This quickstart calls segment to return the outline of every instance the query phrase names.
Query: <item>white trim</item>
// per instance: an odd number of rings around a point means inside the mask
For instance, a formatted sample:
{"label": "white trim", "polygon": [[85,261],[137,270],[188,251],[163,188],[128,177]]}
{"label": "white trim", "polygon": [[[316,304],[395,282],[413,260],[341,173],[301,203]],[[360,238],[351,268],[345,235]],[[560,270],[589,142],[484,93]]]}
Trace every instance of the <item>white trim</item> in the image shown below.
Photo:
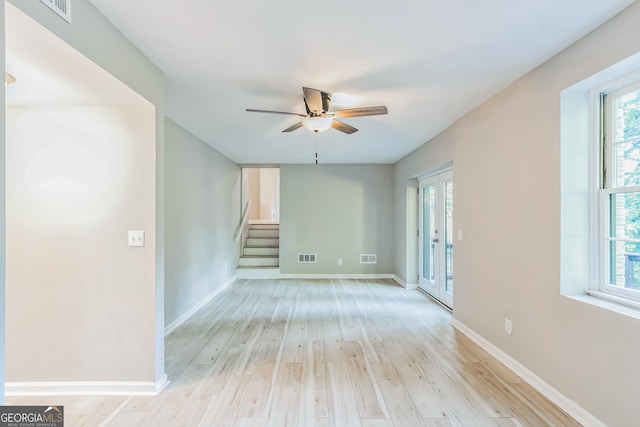
{"label": "white trim", "polygon": [[565,297],[579,302],[584,303],[616,313],[621,315],[640,320],[640,310],[624,305],[593,296],[586,293],[579,295],[564,295]]}
{"label": "white trim", "polygon": [[171,333],[203,307],[230,285],[237,280],[237,276],[232,276],[229,280],[217,288],[211,293],[171,323],[164,328],[165,336]]}
{"label": "white trim", "polygon": [[395,275],[391,274],[280,274],[280,279],[395,279]]}
{"label": "white trim", "polygon": [[602,299],[609,302],[626,306],[636,310],[640,309],[640,301],[638,301],[624,297],[605,292],[591,290],[587,290],[586,294],[594,297]]}
{"label": "white trim", "polygon": [[456,329],[465,335],[498,360],[551,401],[558,406],[582,425],[594,427],[606,427],[608,426],[574,401],[567,397],[547,383],[516,360],[458,320],[454,318],[451,321],[451,325]]}
{"label": "white trim", "polygon": [[418,289],[418,284],[408,284],[395,274],[281,274],[280,279],[366,279],[391,279],[404,288],[408,290],[413,290]]}
{"label": "white trim", "polygon": [[5,396],[134,396],[154,396],[161,392],[169,383],[166,374],[157,382],[132,381],[110,382],[9,382],[5,383]]}
{"label": "white trim", "polygon": [[393,275],[392,279],[395,281],[401,286],[408,290],[413,290],[418,289],[418,284],[408,284],[399,277],[397,275]]}
{"label": "white trim", "polygon": [[170,383],[167,374],[164,374],[160,379],[156,381],[155,386],[155,394],[158,394],[164,390]]}
{"label": "white trim", "polygon": [[447,162],[436,167],[437,168],[430,169],[419,174],[413,177],[418,180],[418,187],[425,186],[421,182],[441,173],[447,172],[453,170],[453,161],[449,161]]}
{"label": "white trim", "polygon": [[408,290],[413,290],[418,289],[418,284],[408,284],[395,274],[281,274],[280,279],[365,279],[389,279],[393,280],[398,284]]}

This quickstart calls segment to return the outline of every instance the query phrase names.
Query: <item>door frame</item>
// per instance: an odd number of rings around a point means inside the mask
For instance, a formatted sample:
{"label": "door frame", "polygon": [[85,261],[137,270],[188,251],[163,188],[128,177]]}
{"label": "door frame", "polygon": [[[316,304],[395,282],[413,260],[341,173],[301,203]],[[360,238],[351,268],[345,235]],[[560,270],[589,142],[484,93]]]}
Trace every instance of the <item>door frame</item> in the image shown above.
{"label": "door frame", "polygon": [[[452,268],[452,264],[447,267],[447,261],[452,263],[452,259],[447,258],[448,245],[451,245],[451,252],[448,257],[453,257],[453,224],[447,224],[446,209],[446,197],[445,184],[453,181],[453,168],[444,168],[432,173],[424,175],[418,178],[418,284],[419,288],[449,308],[453,308],[453,292],[448,290],[448,284],[453,285],[453,276],[448,280],[448,270]],[[434,202],[435,214],[428,230],[429,236],[427,237],[424,228],[424,205],[423,201],[424,189],[431,186],[435,187]],[[430,261],[432,265],[429,271],[432,272],[432,277],[424,278],[424,241],[425,237],[433,242],[430,249],[434,251]]]}

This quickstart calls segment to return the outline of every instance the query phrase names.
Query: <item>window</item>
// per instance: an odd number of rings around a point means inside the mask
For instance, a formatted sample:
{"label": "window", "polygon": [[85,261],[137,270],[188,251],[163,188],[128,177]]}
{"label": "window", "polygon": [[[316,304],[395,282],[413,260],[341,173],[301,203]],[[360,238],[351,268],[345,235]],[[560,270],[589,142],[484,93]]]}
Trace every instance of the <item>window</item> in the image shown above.
{"label": "window", "polygon": [[598,290],[606,294],[632,301],[640,302],[640,81],[619,89],[603,93],[600,98],[599,128],[601,137],[599,169],[600,184],[598,192],[600,227],[599,249],[600,271],[600,285]]}
{"label": "window", "polygon": [[640,319],[640,75],[640,52],[563,89],[560,93],[560,292],[565,297]]}

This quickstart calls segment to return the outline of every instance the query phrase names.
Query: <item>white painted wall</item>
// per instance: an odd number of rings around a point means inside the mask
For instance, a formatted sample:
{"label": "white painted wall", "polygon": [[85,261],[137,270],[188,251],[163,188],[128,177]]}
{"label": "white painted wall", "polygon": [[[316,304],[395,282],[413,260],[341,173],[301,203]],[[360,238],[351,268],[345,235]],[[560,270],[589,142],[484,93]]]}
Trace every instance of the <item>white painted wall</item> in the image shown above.
{"label": "white painted wall", "polygon": [[[281,194],[280,269],[282,274],[389,274],[393,269],[392,165],[282,165],[280,170]],[[297,253],[317,253],[317,264],[297,264]],[[359,264],[359,254],[378,254],[378,263],[373,265]],[[340,267],[337,262],[340,257],[344,264]]]}
{"label": "white painted wall", "polygon": [[260,168],[243,168],[244,174],[245,196],[246,200],[243,203],[243,207],[249,199],[252,203],[249,210],[248,217],[248,221],[260,221],[261,217],[260,206],[261,208],[261,191]]}
{"label": "white painted wall", "polygon": [[279,168],[260,168],[260,220],[267,221],[279,222],[279,208],[278,204],[279,194]]}
{"label": "white painted wall", "polygon": [[[589,305],[560,295],[560,91],[613,64],[640,51],[640,39],[632,36],[640,19],[640,4],[636,4],[573,46],[516,82],[460,120],[448,129],[397,163],[394,167],[396,274],[409,281],[416,269],[415,211],[407,189],[413,185],[410,177],[452,160],[455,176],[455,227],[463,230],[464,241],[457,242],[454,259],[455,285],[454,317],[504,351],[557,390],[610,426],[633,426],[640,420],[640,406],[636,403],[640,392],[640,320]],[[513,320],[513,336],[504,333],[504,317]]]}
{"label": "white painted wall", "polygon": [[[155,172],[154,158],[155,144],[153,107],[82,107],[12,107],[7,109],[7,255],[7,313],[6,370],[8,382],[89,381],[153,381],[154,326]],[[145,230],[146,246],[142,248],[128,248],[127,230]]]}
{"label": "white painted wall", "polygon": [[243,168],[243,207],[247,200],[251,200],[252,204],[249,211],[248,220],[251,222],[279,222],[279,193],[280,189],[279,172],[279,168]]}
{"label": "white painted wall", "polygon": [[235,269],[239,254],[239,246],[234,239],[234,232],[240,220],[240,167],[214,149],[167,118],[165,124],[166,152],[166,230],[165,323],[169,325],[235,276]]}
{"label": "white painted wall", "polygon": [[[155,109],[154,150],[147,159],[152,165],[154,181],[152,186],[142,198],[146,200],[145,210],[150,209],[154,217],[151,246],[148,245],[146,251],[153,251],[154,267],[150,273],[145,265],[141,267],[146,273],[136,273],[136,279],[144,275],[144,284],[152,296],[152,300],[131,301],[131,304],[146,305],[150,304],[151,318],[141,318],[139,314],[131,323],[138,322],[144,326],[152,324],[151,347],[141,357],[145,357],[146,365],[143,372],[136,372],[134,377],[157,383],[161,382],[164,372],[164,210],[164,95],[163,74],[94,8],[88,0],[73,0],[73,24],[68,24],[39,1],[8,0],[12,5],[18,8],[102,67],[152,103]],[[70,380],[81,376],[73,374],[61,380]],[[93,379],[100,374],[92,373],[86,380]],[[85,372],[85,367],[78,366],[79,372]],[[4,103],[0,108],[0,112],[4,112]],[[1,49],[4,57],[4,42]],[[4,142],[4,132],[0,137]],[[2,8],[6,7],[3,1]],[[124,371],[120,375],[128,373]]]}

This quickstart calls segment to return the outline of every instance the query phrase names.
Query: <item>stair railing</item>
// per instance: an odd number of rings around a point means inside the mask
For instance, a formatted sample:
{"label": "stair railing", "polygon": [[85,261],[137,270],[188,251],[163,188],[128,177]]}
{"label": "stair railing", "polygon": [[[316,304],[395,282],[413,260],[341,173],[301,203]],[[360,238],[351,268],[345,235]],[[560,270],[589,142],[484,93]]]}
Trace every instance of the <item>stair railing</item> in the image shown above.
{"label": "stair railing", "polygon": [[244,233],[246,227],[248,222],[249,210],[251,206],[252,202],[252,200],[248,200],[245,205],[240,222],[235,232],[235,241],[238,242]]}

